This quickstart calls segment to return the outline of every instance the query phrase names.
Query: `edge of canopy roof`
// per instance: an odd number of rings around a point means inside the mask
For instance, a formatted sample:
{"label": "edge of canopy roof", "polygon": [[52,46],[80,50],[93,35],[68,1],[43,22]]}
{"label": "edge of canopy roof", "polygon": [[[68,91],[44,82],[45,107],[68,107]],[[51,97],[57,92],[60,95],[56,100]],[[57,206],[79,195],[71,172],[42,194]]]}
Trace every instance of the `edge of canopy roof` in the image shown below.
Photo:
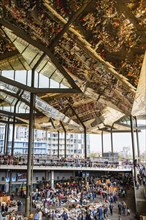
{"label": "edge of canopy roof", "polygon": [[141,71],[139,80],[136,92],[135,98],[132,109],[132,115],[135,116],[145,115],[146,117],[146,50],[145,53],[144,58]]}

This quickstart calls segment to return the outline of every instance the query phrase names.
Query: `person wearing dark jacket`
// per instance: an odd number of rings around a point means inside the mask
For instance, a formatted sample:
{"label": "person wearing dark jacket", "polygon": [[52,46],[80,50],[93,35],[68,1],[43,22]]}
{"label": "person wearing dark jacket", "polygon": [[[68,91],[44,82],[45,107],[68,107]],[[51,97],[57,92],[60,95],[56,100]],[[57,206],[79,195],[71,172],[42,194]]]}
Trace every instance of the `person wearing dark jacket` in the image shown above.
{"label": "person wearing dark jacket", "polygon": [[63,219],[64,220],[68,220],[68,215],[66,211],[65,210],[61,216]]}

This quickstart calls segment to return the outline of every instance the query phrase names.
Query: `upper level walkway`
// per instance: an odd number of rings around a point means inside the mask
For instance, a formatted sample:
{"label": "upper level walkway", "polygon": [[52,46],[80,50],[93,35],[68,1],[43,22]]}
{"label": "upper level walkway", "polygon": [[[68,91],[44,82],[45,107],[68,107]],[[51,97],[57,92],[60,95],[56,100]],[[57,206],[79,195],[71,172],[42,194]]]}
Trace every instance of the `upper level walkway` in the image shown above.
{"label": "upper level walkway", "polygon": [[[114,171],[119,172],[131,172],[132,170],[132,168],[128,166],[124,166],[110,167],[93,167],[77,166],[56,166],[58,165],[54,166],[46,166],[40,165],[42,166],[35,165],[34,167],[33,165],[33,170],[39,171],[40,170],[51,170],[49,171],[53,170],[60,171],[58,170],[63,171],[109,171],[116,172]],[[27,166],[25,165],[0,165],[0,170],[27,170]]]}

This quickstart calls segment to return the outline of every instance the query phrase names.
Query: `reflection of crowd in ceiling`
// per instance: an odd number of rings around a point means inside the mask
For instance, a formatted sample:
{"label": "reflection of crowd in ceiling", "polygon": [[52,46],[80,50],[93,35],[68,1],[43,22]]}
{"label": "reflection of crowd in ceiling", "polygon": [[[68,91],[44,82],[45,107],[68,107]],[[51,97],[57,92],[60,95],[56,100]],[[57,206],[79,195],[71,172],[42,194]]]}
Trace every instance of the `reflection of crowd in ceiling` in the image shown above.
{"label": "reflection of crowd in ceiling", "polygon": [[[146,45],[146,41],[140,31],[141,28],[146,26],[146,4],[143,0],[137,1],[131,0],[127,5],[121,2],[120,8],[118,5],[118,0],[110,1],[106,0],[102,1],[96,1],[94,0],[88,8],[79,18],[74,24],[80,33],[84,35],[84,36],[95,50],[101,55],[101,57],[110,62],[122,74],[126,76],[135,87],[138,84],[139,70],[141,66],[143,56],[142,55]],[[49,2],[52,7],[67,20],[83,5],[83,1],[63,1],[59,0],[49,1],[37,1],[33,0],[17,1],[9,0],[5,2],[5,10],[1,10],[1,16],[7,16],[11,20],[17,20],[17,24],[34,38],[37,38],[47,45],[50,44],[52,39],[62,30],[63,26],[60,21],[53,17],[47,10],[43,4],[43,2]],[[87,59],[87,66],[94,66],[91,60],[82,55],[82,59],[86,61]],[[69,47],[75,48],[74,41],[74,36],[66,36],[71,39]],[[76,68],[80,65],[80,61],[75,61],[70,68]],[[72,62],[72,54],[67,51],[70,62]],[[68,41],[63,38],[64,44],[68,45]],[[9,47],[5,43],[3,47]],[[139,49],[138,55],[135,55]]]}
{"label": "reflection of crowd in ceiling", "polygon": [[[107,0],[94,0],[89,3],[88,7],[84,10],[73,24],[72,27],[89,43],[91,48],[104,60],[108,62],[118,73],[128,79],[132,86],[137,87],[141,67],[144,53],[146,46],[146,39],[145,35],[146,29],[146,2],[143,0],[130,0],[127,5],[124,0],[115,0],[111,1]],[[75,34],[69,31],[68,30],[51,50],[55,55],[59,62],[74,79],[82,82],[82,85],[85,85],[84,91],[88,88],[98,94],[102,101],[106,99],[124,112],[130,112],[132,103],[134,99],[134,95],[131,91],[124,87],[123,83],[114,76],[99,60],[95,60],[91,55],[87,53],[77,39]],[[47,9],[47,4],[67,21],[69,21],[79,8],[81,8],[86,1],[80,0],[65,1],[61,0],[6,0],[0,3],[0,18],[5,18],[6,20],[15,24],[29,35],[35,40],[38,40],[45,45],[49,47],[59,33],[63,30],[64,26],[63,22]],[[11,44],[9,40],[6,40],[4,33],[1,28],[0,33],[0,54],[16,49]],[[83,105],[85,112],[89,107]],[[98,104],[102,106],[100,100]]]}
{"label": "reflection of crowd in ceiling", "polygon": [[2,30],[1,28],[0,30],[0,54],[3,54],[8,51],[9,52],[10,51],[14,51],[15,49],[15,48],[11,42],[9,41],[11,40],[7,40],[5,34]]}

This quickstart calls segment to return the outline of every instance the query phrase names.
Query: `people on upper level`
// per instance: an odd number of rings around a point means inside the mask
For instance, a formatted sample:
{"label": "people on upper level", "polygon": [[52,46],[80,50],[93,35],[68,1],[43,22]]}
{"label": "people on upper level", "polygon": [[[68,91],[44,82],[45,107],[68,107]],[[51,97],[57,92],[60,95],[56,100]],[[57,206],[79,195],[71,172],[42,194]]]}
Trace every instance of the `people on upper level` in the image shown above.
{"label": "people on upper level", "polygon": [[[34,155],[33,160],[33,165],[36,166],[53,166],[76,167],[84,167],[103,168],[132,168],[133,165],[131,161],[130,160],[124,161],[120,161],[111,159],[104,159],[100,158],[94,159],[89,158],[85,159],[79,157],[75,158],[69,157],[65,158],[61,157],[61,158],[46,156],[38,156]],[[10,155],[2,155],[1,153],[0,158],[0,164],[7,165],[19,165],[24,166],[22,165],[27,165],[27,156],[25,155],[14,155],[13,157]]]}

